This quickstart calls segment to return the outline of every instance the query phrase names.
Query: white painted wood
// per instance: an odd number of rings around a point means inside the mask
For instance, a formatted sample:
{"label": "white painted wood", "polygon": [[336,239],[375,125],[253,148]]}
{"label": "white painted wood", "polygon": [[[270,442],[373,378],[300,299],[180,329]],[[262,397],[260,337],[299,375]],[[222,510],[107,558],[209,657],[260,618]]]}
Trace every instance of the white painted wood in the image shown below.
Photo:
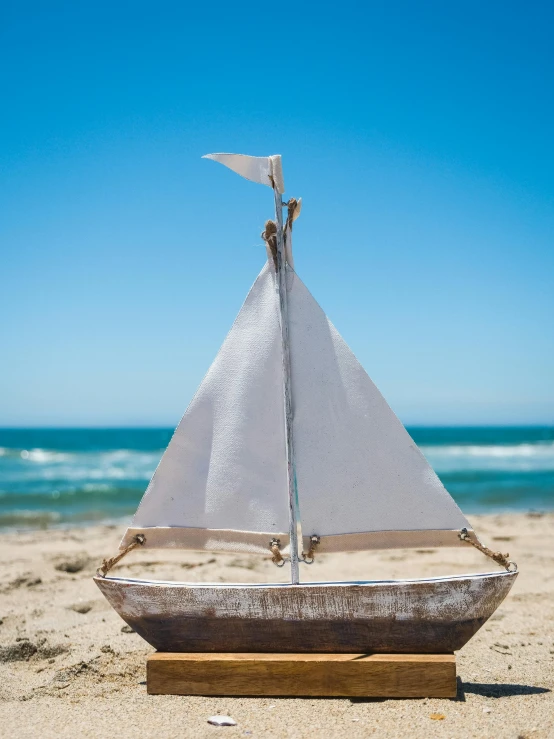
{"label": "white painted wood", "polygon": [[269,620],[302,616],[303,620],[355,618],[380,618],[395,617],[397,621],[415,617],[429,622],[435,619],[457,620],[463,617],[478,618],[490,615],[504,598],[515,580],[517,573],[500,572],[419,580],[343,583],[304,583],[300,585],[241,585],[190,583],[170,583],[95,576],[95,581],[110,602],[123,617],[200,615],[208,608],[212,617],[226,618],[232,616],[252,617]]}
{"label": "white painted wood", "polygon": [[291,582],[295,584],[299,583],[298,531],[297,520],[297,501],[294,450],[292,409],[292,395],[290,355],[288,330],[288,298],[285,245],[283,231],[283,220],[281,195],[276,187],[274,191],[277,234],[277,260],[278,266],[277,275],[279,295],[284,391],[284,406],[287,474],[289,517],[289,527]]}

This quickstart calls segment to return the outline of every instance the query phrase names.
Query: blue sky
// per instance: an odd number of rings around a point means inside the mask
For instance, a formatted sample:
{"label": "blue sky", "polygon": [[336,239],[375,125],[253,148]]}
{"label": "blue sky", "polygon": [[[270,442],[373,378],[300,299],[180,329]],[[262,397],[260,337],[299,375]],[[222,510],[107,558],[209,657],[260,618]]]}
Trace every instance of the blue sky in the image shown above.
{"label": "blue sky", "polygon": [[0,309],[0,425],[174,425],[214,357],[265,257],[259,231],[272,210],[271,192],[199,157],[213,151],[282,155],[288,196],[303,196],[304,209],[295,229],[296,269],[404,422],[414,424],[550,423],[554,421],[554,184],[553,5],[545,2],[387,2],[299,3],[275,15],[271,3],[73,2],[0,4]]}

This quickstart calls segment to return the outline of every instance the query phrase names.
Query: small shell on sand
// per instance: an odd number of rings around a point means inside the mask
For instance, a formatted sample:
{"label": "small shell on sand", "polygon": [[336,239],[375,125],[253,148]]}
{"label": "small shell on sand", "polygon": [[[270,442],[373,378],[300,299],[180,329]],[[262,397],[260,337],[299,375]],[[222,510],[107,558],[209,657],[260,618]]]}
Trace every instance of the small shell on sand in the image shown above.
{"label": "small shell on sand", "polygon": [[208,718],[208,723],[217,726],[236,726],[237,722],[229,716],[221,715],[216,715]]}

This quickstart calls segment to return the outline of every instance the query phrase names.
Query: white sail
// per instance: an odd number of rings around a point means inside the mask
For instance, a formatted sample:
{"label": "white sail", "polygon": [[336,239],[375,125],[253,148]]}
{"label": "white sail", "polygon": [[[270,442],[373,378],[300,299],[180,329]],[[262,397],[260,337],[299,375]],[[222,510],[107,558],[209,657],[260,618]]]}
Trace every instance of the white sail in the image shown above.
{"label": "white sail", "polygon": [[125,547],[136,533],[146,534],[145,546],[216,550],[221,549],[268,552],[271,537],[280,538],[284,549],[288,542],[289,518],[288,514],[283,395],[283,367],[277,291],[274,271],[266,264],[251,289],[227,337],[180,423],[159,465],[121,544]]}
{"label": "white sail", "polygon": [[[271,539],[278,538],[284,551],[296,538],[297,513],[305,539],[315,534],[321,538],[319,552],[409,546],[465,546],[459,537],[460,528],[472,529],[396,416],[293,269],[291,222],[286,225],[279,263],[286,265],[286,282],[275,274],[272,257],[258,276],[230,332],[174,434],[120,546],[125,547],[139,532],[146,536],[145,546],[268,552]],[[275,187],[278,229],[281,225],[281,195],[284,188],[279,155],[267,158],[215,153],[208,156],[251,180]],[[289,410],[287,390],[291,391],[292,405]]]}
{"label": "white sail", "polygon": [[203,158],[211,159],[222,164],[246,179],[261,184],[275,188],[278,193],[284,193],[285,189],[280,155],[275,155],[268,157],[257,157],[239,154],[221,153],[205,154]]}
{"label": "white sail", "polygon": [[321,537],[320,552],[408,546],[464,545],[457,536],[462,527],[471,527],[418,448],[351,351],[297,275],[290,270],[288,276],[289,331],[293,398],[293,427],[299,512],[303,536],[317,535]]}

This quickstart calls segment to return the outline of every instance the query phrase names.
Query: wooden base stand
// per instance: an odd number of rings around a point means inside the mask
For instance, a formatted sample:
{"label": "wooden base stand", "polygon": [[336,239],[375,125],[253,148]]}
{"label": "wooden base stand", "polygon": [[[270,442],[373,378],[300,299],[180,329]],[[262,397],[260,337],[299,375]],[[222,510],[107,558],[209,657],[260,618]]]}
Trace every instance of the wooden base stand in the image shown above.
{"label": "wooden base stand", "polygon": [[455,655],[451,654],[346,654],[180,653],[158,653],[149,656],[147,663],[147,689],[149,694],[201,695],[210,696],[320,696],[413,698],[434,697],[455,697],[457,692]]}

